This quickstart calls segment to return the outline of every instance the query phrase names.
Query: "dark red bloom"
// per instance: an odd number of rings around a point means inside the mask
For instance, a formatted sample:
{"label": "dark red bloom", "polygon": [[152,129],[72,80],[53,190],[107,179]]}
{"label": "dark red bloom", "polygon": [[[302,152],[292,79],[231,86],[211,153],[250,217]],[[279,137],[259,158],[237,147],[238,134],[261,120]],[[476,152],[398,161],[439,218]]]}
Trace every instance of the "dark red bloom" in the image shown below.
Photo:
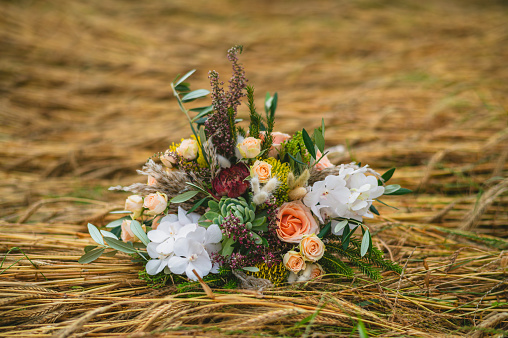
{"label": "dark red bloom", "polygon": [[240,162],[234,165],[229,168],[223,168],[215,178],[213,179],[212,184],[217,196],[226,196],[226,195],[230,198],[235,198],[240,196],[246,192],[249,187],[249,181],[244,181],[250,174],[248,167],[244,164]]}

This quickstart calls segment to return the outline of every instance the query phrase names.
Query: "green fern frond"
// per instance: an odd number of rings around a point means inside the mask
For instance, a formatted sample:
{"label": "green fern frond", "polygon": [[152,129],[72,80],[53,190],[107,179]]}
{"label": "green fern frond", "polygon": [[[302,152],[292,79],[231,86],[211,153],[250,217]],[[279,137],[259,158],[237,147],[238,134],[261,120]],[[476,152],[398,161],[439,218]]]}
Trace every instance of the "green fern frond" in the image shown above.
{"label": "green fern frond", "polygon": [[351,279],[354,275],[354,271],[348,266],[339,259],[329,254],[325,254],[321,259],[319,262],[327,272],[332,273],[336,273],[341,274]]}
{"label": "green fern frond", "polygon": [[340,246],[328,244],[327,249],[335,252],[341,256],[347,258],[351,264],[359,268],[359,270],[370,278],[376,281],[380,280],[381,276],[380,272],[369,263],[362,261],[360,253],[354,248],[349,247],[345,250]]}

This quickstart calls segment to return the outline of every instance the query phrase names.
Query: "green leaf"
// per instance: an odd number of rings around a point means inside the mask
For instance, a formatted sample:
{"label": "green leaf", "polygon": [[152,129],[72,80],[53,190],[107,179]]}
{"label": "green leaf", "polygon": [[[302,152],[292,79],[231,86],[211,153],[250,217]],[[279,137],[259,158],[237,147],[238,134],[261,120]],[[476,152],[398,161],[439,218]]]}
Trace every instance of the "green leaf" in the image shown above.
{"label": "green leaf", "polygon": [[325,141],[323,134],[318,130],[320,129],[315,129],[314,134],[314,138],[316,145],[321,153],[325,152],[324,151]]}
{"label": "green leaf", "polygon": [[170,201],[172,203],[181,203],[189,200],[199,193],[199,191],[192,190],[194,191],[188,191],[181,194],[172,198]]}
{"label": "green leaf", "polygon": [[270,112],[272,119],[274,115],[277,107],[278,97],[278,93],[275,93],[270,103]]}
{"label": "green leaf", "polygon": [[117,251],[118,250],[114,250],[103,254],[102,256],[105,257],[112,257],[116,255]]}
{"label": "green leaf", "polygon": [[207,200],[209,199],[209,197],[205,197],[203,198],[196,203],[194,205],[187,213],[188,214],[192,213],[194,211],[202,204]]}
{"label": "green leaf", "polygon": [[246,271],[253,272],[258,272],[260,271],[259,268],[255,267],[243,267],[242,269]]}
{"label": "green leaf", "polygon": [[396,169],[395,167],[393,168],[392,168],[387,171],[381,176],[385,183],[388,182],[393,175]]}
{"label": "green leaf", "polygon": [[192,69],[194,70],[191,70],[181,77],[174,85],[175,87],[182,83],[183,82],[193,74],[196,70],[197,69]]}
{"label": "green leaf", "polygon": [[385,195],[389,195],[402,188],[401,187],[401,186],[397,184],[392,184],[394,185],[389,185],[385,186],[384,196]]}
{"label": "green leaf", "polygon": [[130,226],[131,230],[134,234],[145,246],[149,244],[150,242],[146,234],[142,228],[141,224],[137,221],[133,220],[132,222],[131,220]]}
{"label": "green leaf", "polygon": [[185,103],[188,102],[190,102],[196,99],[204,97],[210,93],[208,90],[203,89],[199,89],[189,93],[182,97],[181,101]]}
{"label": "green leaf", "polygon": [[394,209],[399,210],[399,209],[384,202],[378,199],[375,200],[382,204],[386,206]]}
{"label": "green leaf", "polygon": [[348,221],[346,220],[344,220],[335,225],[334,230],[333,232],[336,233],[341,230],[345,228],[348,224]]}
{"label": "green leaf", "polygon": [[100,234],[101,232],[102,236],[107,237],[118,239],[118,237],[114,234],[111,232],[103,230],[100,230]]}
{"label": "green leaf", "polygon": [[88,245],[87,246],[86,245],[84,249],[85,253],[86,253],[98,247],[97,245]]}
{"label": "green leaf", "polygon": [[263,217],[257,217],[252,223],[252,229],[258,231],[266,231],[268,230],[265,216],[261,216]]}
{"label": "green leaf", "polygon": [[321,130],[323,138],[324,140],[325,138],[325,127],[324,118],[322,118]]}
{"label": "green leaf", "polygon": [[220,214],[214,211],[209,211],[204,214],[205,218],[211,221],[215,218],[216,218],[221,215]]}
{"label": "green leaf", "polygon": [[86,253],[78,259],[78,263],[82,264],[86,264],[91,262],[95,260],[101,256],[105,249],[106,248],[97,248],[99,249],[92,250]]}
{"label": "green leaf", "polygon": [[311,139],[305,128],[303,129],[302,130],[302,134],[304,143],[308,151],[312,157],[312,158],[316,159],[316,153],[314,144]]}
{"label": "green leaf", "polygon": [[380,215],[379,211],[378,211],[374,205],[371,205],[369,208],[369,210],[373,213],[377,215]]}
{"label": "green leaf", "polygon": [[296,162],[302,165],[307,165],[307,164],[299,160],[289,153],[286,154],[289,155],[291,159],[292,159]]}
{"label": "green leaf", "polygon": [[412,190],[404,188],[401,188],[397,190],[396,191],[389,194],[384,193],[386,194],[384,195],[403,195],[407,194],[412,193]]}
{"label": "green leaf", "polygon": [[215,200],[210,200],[208,203],[208,208],[209,206],[210,210],[214,211],[219,212],[219,206],[218,202],[214,201]]}
{"label": "green leaf", "polygon": [[361,257],[366,256],[364,255],[368,252],[370,244],[370,233],[368,229],[366,229],[362,239],[361,248],[360,253],[361,251]]}
{"label": "green leaf", "polygon": [[227,238],[223,243],[222,252],[222,256],[226,257],[232,254],[234,249],[233,244],[236,242],[232,239],[234,238]]}
{"label": "green leaf", "polygon": [[132,211],[122,210],[120,211],[112,211],[108,213],[113,214],[123,214],[128,213],[126,214],[130,214],[134,213]]}
{"label": "green leaf", "polygon": [[129,216],[125,216],[121,218],[113,221],[107,224],[106,227],[107,228],[114,228],[121,225],[122,224],[124,220],[128,220],[133,219]]}
{"label": "green leaf", "polygon": [[118,240],[112,238],[106,237],[105,240],[108,245],[112,248],[119,251],[130,254],[131,253],[136,253],[136,251],[133,247],[133,246]]}
{"label": "green leaf", "polygon": [[203,107],[190,109],[190,111],[198,112],[198,116],[197,114],[192,120],[192,122],[194,122],[210,114],[213,110],[213,106],[211,105],[209,106]]}
{"label": "green leaf", "polygon": [[179,92],[180,93],[184,93],[189,92],[191,91],[189,86],[191,85],[188,83],[181,83],[180,85],[176,86],[175,87],[175,91]]}
{"label": "green leaf", "polygon": [[321,239],[328,234],[331,228],[331,221],[327,223],[326,223],[317,236],[317,237]]}
{"label": "green leaf", "polygon": [[90,223],[88,223],[88,229],[91,236],[93,240],[97,243],[101,245],[104,245],[104,241],[102,237],[100,232],[97,227]]}
{"label": "green leaf", "polygon": [[359,319],[358,321],[357,328],[359,333],[359,337],[362,338],[369,338],[367,331],[363,322]]}

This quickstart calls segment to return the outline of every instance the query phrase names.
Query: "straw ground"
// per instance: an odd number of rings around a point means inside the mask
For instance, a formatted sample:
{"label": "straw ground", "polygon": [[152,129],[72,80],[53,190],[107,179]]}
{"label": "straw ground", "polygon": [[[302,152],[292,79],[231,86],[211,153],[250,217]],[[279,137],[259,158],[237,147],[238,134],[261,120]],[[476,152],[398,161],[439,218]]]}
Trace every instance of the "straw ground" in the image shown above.
{"label": "straw ground", "polygon": [[[378,1],[374,0],[262,2],[201,1],[139,2],[90,0],[86,2],[4,1],[0,7],[0,211],[0,336],[99,336],[192,335],[197,337],[222,336],[357,336],[359,320],[373,337],[500,336],[507,334],[508,199],[507,195],[508,93],[508,27],[506,23],[508,9],[502,1]],[[347,151],[333,153],[333,162],[361,161],[380,171],[398,166],[393,182],[414,190],[414,195],[384,200],[399,209],[378,206],[382,216],[368,223],[375,235],[374,244],[405,268],[402,276],[386,272],[380,284],[358,277],[354,280],[326,278],[317,281],[256,292],[245,290],[212,290],[213,296],[207,295],[200,286],[180,291],[173,285],[153,290],[137,277],[138,267],[126,256],[104,257],[89,265],[78,265],[77,260],[91,240],[86,233],[86,222],[102,225],[112,218],[107,213],[122,206],[125,195],[106,191],[109,186],[140,181],[135,172],[149,156],[190,133],[168,88],[175,75],[197,67],[193,88],[207,88],[206,70],[215,69],[226,79],[230,74],[224,51],[239,42],[246,47],[242,59],[251,83],[259,93],[279,91],[277,130],[291,133],[305,126],[317,127],[323,117],[327,126],[327,146],[344,145]]]}

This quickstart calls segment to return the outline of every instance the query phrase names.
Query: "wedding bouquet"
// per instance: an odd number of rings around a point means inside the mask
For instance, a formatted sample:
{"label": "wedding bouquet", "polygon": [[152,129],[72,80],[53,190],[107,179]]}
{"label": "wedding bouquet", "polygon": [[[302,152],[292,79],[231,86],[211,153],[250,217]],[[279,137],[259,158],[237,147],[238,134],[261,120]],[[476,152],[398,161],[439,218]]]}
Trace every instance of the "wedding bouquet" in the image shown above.
{"label": "wedding bouquet", "polygon": [[[275,286],[285,282],[304,281],[324,275],[354,277],[353,265],[373,279],[380,279],[380,271],[373,266],[400,272],[398,265],[383,258],[383,253],[372,245],[371,233],[363,220],[379,214],[373,203],[383,195],[400,195],[411,192],[397,185],[385,185],[394,172],[394,168],[381,175],[367,166],[354,163],[334,165],[329,161],[325,147],[325,121],[310,133],[305,128],[291,135],[275,131],[275,113],[277,106],[277,95],[266,95],[263,114],[259,113],[254,103],[254,88],[247,85],[244,69],[238,61],[241,45],[228,50],[228,58],[232,65],[233,73],[226,92],[217,72],[210,71],[211,105],[187,110],[184,104],[207,96],[210,92],[202,89],[192,91],[187,80],[194,70],[174,80],[172,88],[180,108],[188,120],[192,134],[149,159],[138,173],[147,176],[147,182],[112,189],[132,192],[125,202],[125,209],[116,213],[128,214],[108,224],[110,231],[100,230],[92,224],[88,225],[89,233],[98,245],[86,247],[79,263],[88,263],[103,255],[113,255],[118,251],[133,255],[144,264],[143,276],[149,280],[175,281],[177,277],[233,285],[250,280],[267,280]],[[251,119],[244,127],[241,120],[237,118],[237,109],[245,96]]]}

